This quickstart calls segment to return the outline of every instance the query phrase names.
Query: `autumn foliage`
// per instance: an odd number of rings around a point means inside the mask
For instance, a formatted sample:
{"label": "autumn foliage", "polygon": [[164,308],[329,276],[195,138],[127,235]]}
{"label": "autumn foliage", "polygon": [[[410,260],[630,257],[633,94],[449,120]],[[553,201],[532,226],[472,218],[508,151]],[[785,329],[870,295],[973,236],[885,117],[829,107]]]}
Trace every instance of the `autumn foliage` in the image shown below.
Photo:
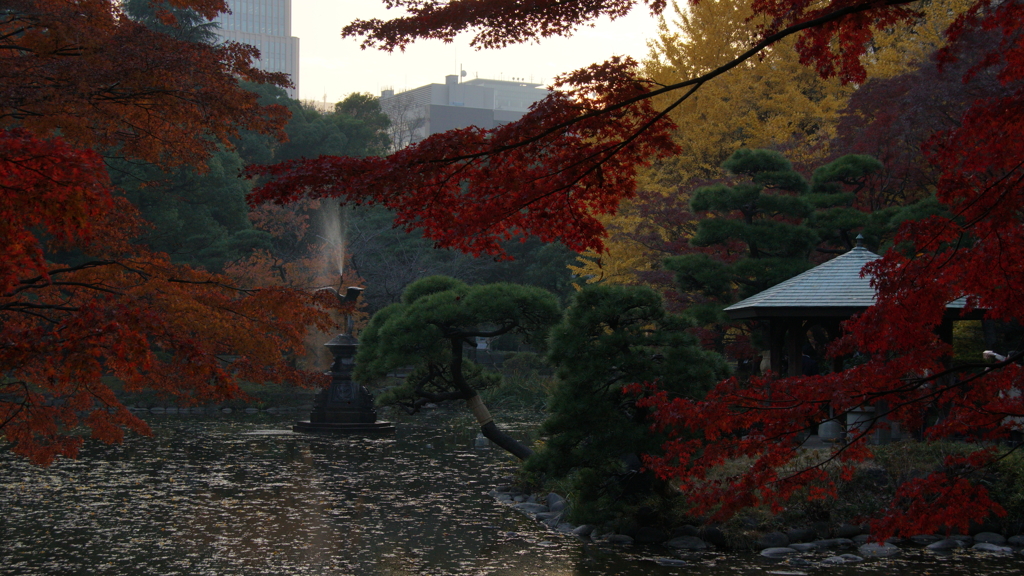
{"label": "autumn foliage", "polygon": [[[807,487],[814,498],[835,496],[836,478],[827,472],[838,467],[841,479],[853,473],[854,465],[872,455],[866,441],[873,430],[890,426],[882,417],[928,439],[955,438],[983,441],[976,453],[948,458],[941,471],[904,483],[883,516],[872,521],[875,535],[912,534],[952,528],[966,533],[972,523],[1005,513],[973,474],[993,462],[999,453],[985,442],[1004,440],[1019,429],[1022,415],[1020,353],[993,366],[950,367],[951,345],[939,337],[947,303],[966,296],[969,309],[983,310],[987,319],[1017,323],[1023,311],[1017,288],[1024,280],[1018,252],[1022,244],[1020,214],[1024,116],[1024,42],[1019,25],[1024,21],[1024,6],[1014,1],[992,6],[981,2],[948,29],[949,46],[939,53],[939,65],[951,66],[980,35],[996,36],[994,46],[958,76],[967,91],[981,75],[994,74],[1003,90],[973,101],[948,128],[934,133],[922,144],[925,158],[938,174],[937,198],[952,214],[905,223],[896,237],[896,247],[866,269],[878,291],[877,304],[847,324],[847,335],[831,346],[832,356],[862,354],[868,361],[842,372],[820,377],[723,381],[703,402],[671,399],[659,392],[645,403],[657,409],[657,427],[675,432],[664,457],[649,461],[660,474],[677,479],[703,509],[725,515],[744,506],[768,504],[777,507],[796,491]],[[795,466],[797,435],[811,423],[828,419],[828,409],[840,417],[861,406],[874,406],[877,416],[833,455],[809,467]],[[725,461],[742,456],[755,459],[751,470],[726,481],[708,482],[708,472]],[[691,434],[699,421],[700,437]]]}
{"label": "autumn foliage", "polygon": [[[795,464],[798,433],[832,412],[840,416],[863,404],[910,430],[922,430],[926,413],[943,416],[923,432],[928,439],[956,435],[985,440],[1005,439],[1024,412],[1017,355],[987,370],[959,373],[949,370],[950,346],[936,335],[949,301],[962,297],[993,320],[1018,321],[1022,316],[1021,215],[1021,159],[1024,155],[1024,40],[1021,35],[1022,3],[977,0],[948,27],[939,66],[952,66],[971,34],[986,30],[1000,40],[960,77],[965,88],[980,75],[993,73],[1005,92],[981,97],[956,114],[953,123],[923,138],[924,157],[937,172],[936,196],[951,214],[904,224],[891,251],[867,269],[878,289],[878,304],[847,325],[848,335],[833,345],[831,354],[866,354],[867,362],[844,372],[820,377],[721,382],[703,401],[680,399],[640,387],[630,391],[650,395],[644,403],[656,413],[656,427],[672,436],[663,457],[649,459],[648,465],[686,490],[698,508],[725,516],[744,506],[778,505],[804,487],[812,499],[835,494],[835,477],[826,472],[838,465],[840,478],[850,475],[853,464],[871,456],[865,437],[883,422],[878,418],[830,457],[812,465]],[[895,0],[752,0],[753,15],[765,21],[750,48],[720,67],[666,86],[639,79],[631,62],[616,60],[570,74],[520,122],[489,131],[467,129],[433,137],[386,159],[360,160],[328,158],[277,166],[260,172],[273,178],[254,200],[285,202],[301,197],[335,197],[348,201],[383,204],[396,210],[400,226],[421,229],[438,244],[477,253],[499,254],[499,240],[529,234],[600,252],[605,231],[597,215],[610,214],[634,194],[636,169],[675,153],[668,113],[705,85],[786,38],[795,37],[802,63],[846,83],[864,83],[871,44],[880,29],[911,27],[923,16],[915,2]],[[445,3],[395,2],[412,13],[389,21],[360,21],[349,26],[344,33],[365,37],[365,45],[399,50],[418,38],[450,39],[459,31],[474,31],[478,46],[494,46],[568,32],[599,14],[619,15],[639,2],[611,0],[571,3],[451,0]],[[993,459],[995,452],[983,447],[977,453],[949,460],[942,471],[903,485],[888,511],[874,526],[877,534],[930,532],[943,526],[961,530],[1001,510],[970,474]],[[753,459],[751,468],[727,480],[708,481],[709,470],[739,456]],[[665,7],[660,2],[648,3],[657,14]]]}
{"label": "autumn foliage", "polygon": [[272,179],[253,194],[252,202],[291,202],[301,198],[338,198],[350,203],[383,205],[395,211],[395,224],[409,231],[419,229],[439,246],[456,248],[475,254],[502,255],[501,241],[533,235],[547,242],[559,241],[573,249],[600,248],[604,230],[596,215],[613,212],[619,200],[634,195],[637,168],[677,150],[666,132],[672,125],[644,99],[652,85],[635,78],[636,63],[628,58],[586,68],[566,76],[559,83],[567,88],[544,99],[519,121],[489,130],[471,127],[436,135],[384,158],[323,157],[286,162],[252,171]]}
{"label": "autumn foliage", "polygon": [[[257,105],[256,96],[239,89],[236,77],[258,82],[287,83],[285,75],[264,73],[250,65],[256,51],[251,47],[231,43],[219,46],[181,42],[130,20],[112,1],[12,0],[0,15],[0,85],[4,87],[0,124],[16,123],[40,135],[59,129],[62,137],[82,148],[117,149],[118,155],[168,166],[185,165],[200,166],[211,151],[244,128],[264,132],[280,130],[287,115],[283,108],[264,109]],[[171,4],[192,8],[210,18],[226,6],[221,0],[176,0]]]}
{"label": "autumn foliage", "polygon": [[[113,375],[131,389],[146,386],[192,401],[236,395],[238,378],[276,381],[306,378],[289,369],[282,353],[300,345],[300,327],[322,321],[312,296],[272,288],[250,294],[230,287],[226,279],[168,263],[165,257],[132,247],[136,216],[109,188],[99,155],[124,156],[168,166],[201,164],[208,154],[243,128],[271,134],[281,128],[283,110],[262,107],[237,87],[237,80],[284,81],[253,70],[248,47],[188,45],[154,33],[126,18],[112,1],[13,0],[0,15],[0,190],[4,194],[2,294],[0,425],[16,450],[44,464],[58,454],[72,454],[79,441],[67,434],[82,421],[106,441],[144,425],[120,407],[101,377]],[[639,385],[631,389],[655,415],[655,427],[672,437],[662,455],[647,464],[688,492],[696,506],[723,516],[751,504],[774,506],[805,488],[812,499],[835,494],[834,466],[842,478],[871,453],[865,438],[883,422],[877,418],[829,457],[811,465],[795,463],[798,434],[816,421],[863,406],[929,438],[956,436],[989,441],[1006,438],[1024,414],[1019,353],[994,366],[953,371],[948,360],[952,348],[936,335],[950,301],[963,297],[989,319],[1017,323],[1024,314],[1021,217],[1024,146],[1024,3],[977,0],[948,27],[937,65],[952,70],[975,34],[989,34],[995,44],[959,74],[961,87],[993,77],[1001,89],[980,95],[935,132],[919,135],[924,159],[934,171],[935,196],[950,212],[903,225],[894,248],[867,269],[878,289],[878,304],[846,325],[849,333],[830,348],[833,355],[862,354],[867,361],[847,371],[811,378],[726,380],[701,400],[674,398]],[[252,204],[328,198],[389,207],[401,228],[422,230],[437,245],[501,257],[503,240],[531,235],[600,253],[606,233],[600,218],[637,193],[637,171],[678,151],[669,114],[705,85],[792,36],[803,63],[846,83],[863,84],[872,41],[880,29],[912,26],[922,15],[910,0],[752,0],[752,13],[764,23],[748,50],[712,70],[666,85],[640,77],[636,63],[622,57],[566,75],[521,121],[489,130],[469,128],[438,135],[386,157],[295,160],[253,171],[265,179]],[[418,38],[450,39],[460,31],[474,31],[477,46],[492,47],[570,32],[600,15],[619,16],[640,3],[634,0],[397,2],[410,16],[352,23],[344,33],[364,37],[366,45],[399,50]],[[971,474],[997,456],[983,447],[973,454],[949,459],[943,470],[905,484],[875,529],[879,536],[967,526],[1001,510]],[[728,479],[709,481],[709,470],[738,456],[752,459],[752,467]],[[219,0],[173,0],[208,17],[225,7]],[[665,2],[643,2],[658,14]]]}
{"label": "autumn foliage", "polygon": [[[403,50],[416,39],[438,39],[451,42],[458,33],[473,30],[476,34],[471,44],[478,47],[497,48],[556,35],[569,35],[577,28],[600,16],[618,17],[627,14],[638,2],[634,0],[586,0],[571,2],[556,0],[542,0],[526,3],[516,0],[492,0],[485,2],[470,0],[450,0],[444,3],[425,3],[412,0],[399,0],[389,3],[390,7],[408,10],[408,15],[384,21],[377,19],[353,21],[343,29],[343,36],[365,36],[363,47],[372,47],[390,51],[397,49]],[[666,6],[665,0],[643,0],[654,13],[660,13]]]}
{"label": "autumn foliage", "polygon": [[[238,397],[240,381],[315,384],[320,378],[291,368],[288,355],[300,350],[307,325],[327,326],[318,295],[282,289],[243,290],[231,284],[228,278],[171,263],[166,255],[145,250],[132,242],[144,224],[134,207],[111,188],[103,156],[149,161],[164,167],[187,165],[200,167],[211,151],[243,129],[276,134],[285,118],[280,108],[260,108],[255,96],[238,88],[238,78],[284,81],[251,68],[252,49],[235,45],[217,47],[182,42],[153,32],[123,16],[115,2],[16,1],[5,4],[0,21],[0,196],[0,429],[14,451],[44,465],[58,456],[74,456],[83,439],[77,429],[84,425],[95,439],[117,442],[126,430],[147,433],[146,424],[125,410],[110,387],[115,381],[127,391],[152,389],[185,405]],[[222,2],[181,0],[173,3],[211,16],[225,7]]]}
{"label": "autumn foliage", "polygon": [[[636,62],[619,57],[565,75],[555,81],[554,90],[519,121],[488,130],[468,128],[433,136],[384,158],[351,159],[330,157],[285,163],[252,171],[272,179],[254,194],[252,202],[288,202],[303,197],[331,197],[354,203],[380,204],[396,211],[396,224],[408,230],[419,229],[437,244],[476,254],[502,255],[501,240],[532,235],[547,241],[560,241],[574,250],[602,250],[606,232],[598,216],[615,212],[620,201],[635,195],[637,170],[679,151],[670,134],[675,127],[667,116],[707,82],[726,73],[777,41],[805,30],[805,58],[828,63],[833,37],[860,39],[872,23],[887,25],[911,19],[915,13],[900,6],[910,2],[832,2],[830,10],[805,0],[792,3],[754,3],[754,11],[769,16],[763,39],[733,60],[696,77],[665,86],[639,76]],[[394,50],[418,38],[449,39],[454,32],[473,29],[481,46],[502,45],[488,39],[496,35],[513,42],[566,33],[600,14],[622,15],[637,3],[629,0],[597,0],[580,3],[542,2],[523,6],[503,0],[479,4],[458,0],[440,5],[399,2],[395,4],[411,11],[411,17],[354,22],[344,33],[367,38],[365,45]],[[851,82],[863,78],[863,69],[857,60],[865,46],[853,44],[853,51],[844,49],[841,64],[827,72]],[[656,108],[654,99],[672,93],[675,97]],[[663,10],[664,2],[648,2],[655,14]],[[509,31],[511,21],[523,25],[518,35]]]}

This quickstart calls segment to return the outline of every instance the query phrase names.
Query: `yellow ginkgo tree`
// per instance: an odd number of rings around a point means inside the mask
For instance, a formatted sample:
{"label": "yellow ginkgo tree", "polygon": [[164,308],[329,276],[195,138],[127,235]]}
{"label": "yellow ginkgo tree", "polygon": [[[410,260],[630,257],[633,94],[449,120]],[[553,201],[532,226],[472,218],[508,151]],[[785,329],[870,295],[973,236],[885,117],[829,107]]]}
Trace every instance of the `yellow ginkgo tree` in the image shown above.
{"label": "yellow ginkgo tree", "polygon": [[[627,284],[639,282],[641,273],[660,268],[660,261],[672,253],[672,244],[687,240],[678,234],[691,234],[694,222],[672,210],[687,210],[687,189],[724,176],[719,165],[739,148],[781,148],[797,166],[817,164],[827,156],[838,119],[852,88],[818,76],[813,70],[801,64],[791,41],[783,41],[763,52],[763,58],[750,60],[726,75],[713,79],[670,114],[678,128],[672,136],[681,149],[680,154],[659,162],[639,175],[639,197],[620,206],[619,213],[604,220],[610,234],[605,253],[584,253],[573,273],[592,282],[599,281]],[[744,0],[707,0],[695,5],[674,6],[674,16],[661,18],[659,36],[650,43],[651,51],[643,66],[645,75],[663,86],[710,72],[749,48],[761,24]]]}

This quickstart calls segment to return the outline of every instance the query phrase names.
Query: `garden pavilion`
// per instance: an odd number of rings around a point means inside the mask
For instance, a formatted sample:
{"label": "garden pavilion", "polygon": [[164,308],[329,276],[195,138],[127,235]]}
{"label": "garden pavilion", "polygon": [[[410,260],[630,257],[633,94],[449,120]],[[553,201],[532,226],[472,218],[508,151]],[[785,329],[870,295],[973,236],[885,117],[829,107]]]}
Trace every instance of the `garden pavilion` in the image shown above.
{"label": "garden pavilion", "polygon": [[[821,326],[831,340],[839,335],[842,322],[863,311],[875,303],[875,290],[868,277],[860,275],[865,265],[881,257],[863,247],[863,238],[858,235],[857,244],[852,250],[773,287],[725,308],[725,312],[734,320],[767,321],[770,346],[770,364],[773,372],[781,374],[784,355],[789,359],[788,376],[800,376],[802,346],[807,342],[807,333],[813,326]],[[953,321],[967,318],[961,315],[967,299],[961,298],[948,304],[945,319],[939,329],[939,335],[947,342],[951,342]],[[833,371],[841,370],[841,359],[834,359]],[[980,318],[982,312],[976,311],[972,318]]]}

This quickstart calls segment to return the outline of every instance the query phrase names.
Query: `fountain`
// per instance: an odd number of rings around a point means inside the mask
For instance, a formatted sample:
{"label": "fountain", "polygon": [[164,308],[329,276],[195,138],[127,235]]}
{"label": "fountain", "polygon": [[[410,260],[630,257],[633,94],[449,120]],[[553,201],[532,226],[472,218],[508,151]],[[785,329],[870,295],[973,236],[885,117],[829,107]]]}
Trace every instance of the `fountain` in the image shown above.
{"label": "fountain", "polygon": [[[325,344],[335,358],[328,372],[332,377],[330,385],[315,396],[309,421],[296,422],[292,429],[296,432],[344,434],[383,434],[392,433],[396,430],[390,422],[377,422],[373,397],[367,389],[352,380],[353,371],[358,340],[352,335],[353,325],[351,315],[346,315],[346,333],[339,334]],[[357,287],[348,287],[344,298],[333,288],[326,288],[337,296],[342,304],[353,303],[363,290]]]}

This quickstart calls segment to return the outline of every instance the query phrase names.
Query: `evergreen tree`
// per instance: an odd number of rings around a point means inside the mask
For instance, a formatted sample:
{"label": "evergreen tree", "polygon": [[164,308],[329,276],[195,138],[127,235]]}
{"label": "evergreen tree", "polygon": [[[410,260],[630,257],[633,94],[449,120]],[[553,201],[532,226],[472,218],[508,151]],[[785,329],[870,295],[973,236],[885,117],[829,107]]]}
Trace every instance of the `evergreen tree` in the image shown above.
{"label": "evergreen tree", "polygon": [[270,137],[250,132],[242,134],[237,143],[240,152],[248,164],[265,164],[303,158],[313,159],[322,155],[362,157],[384,155],[390,144],[387,133],[390,121],[380,108],[379,100],[366,94],[353,93],[335,105],[334,110],[326,113],[288,97],[284,89],[272,85],[247,83],[242,86],[259,95],[261,105],[276,104],[285,107],[292,115],[285,129],[288,138],[287,142],[280,143]]}
{"label": "evergreen tree", "polygon": [[698,222],[687,253],[665,259],[665,268],[673,272],[688,314],[701,326],[703,343],[736,358],[749,358],[757,354],[744,327],[734,331],[737,325],[722,312],[724,308],[800,274],[833,254],[843,254],[854,247],[856,235],[864,235],[867,248],[877,251],[888,245],[901,222],[918,219],[942,212],[932,196],[908,205],[872,210],[866,199],[874,196],[875,175],[883,165],[871,156],[848,154],[816,169],[809,182],[777,151],[739,149],[721,166],[738,179],[699,188],[692,194],[691,210],[707,214]]}
{"label": "evergreen tree", "polygon": [[700,398],[712,384],[728,374],[728,368],[721,355],[701,349],[697,338],[687,331],[694,325],[688,319],[665,313],[660,296],[648,287],[591,285],[579,291],[562,321],[552,331],[549,344],[548,361],[557,366],[558,384],[551,399],[548,416],[540,430],[547,438],[544,448],[528,461],[527,469],[547,474],[550,479],[567,478],[576,497],[576,520],[584,521],[605,518],[616,500],[629,488],[628,483],[608,481],[636,477],[641,454],[656,453],[664,438],[650,432],[645,411],[635,408],[636,396],[623,394],[623,387],[633,383],[658,382],[660,387],[691,398]]}
{"label": "evergreen tree", "polygon": [[[316,227],[301,238],[277,235],[253,228],[246,199],[253,183],[242,175],[246,166],[304,157],[313,158],[322,154],[365,156],[383,153],[388,144],[386,134],[387,117],[381,113],[377,101],[355,93],[337,105],[337,111],[325,114],[288,97],[284,89],[273,85],[242,83],[245,88],[258,94],[262,105],[280,104],[292,114],[285,128],[289,141],[282,143],[271,135],[243,131],[234,142],[234,149],[223,147],[216,151],[203,173],[187,166],[166,171],[151,164],[114,160],[110,162],[113,183],[140,209],[143,216],[152,226],[141,235],[138,241],[154,249],[170,254],[174,262],[197,266],[213,271],[222,271],[226,265],[246,259],[262,248],[286,261],[308,252],[309,245],[321,242]],[[182,26],[191,22],[185,14],[178,19]],[[315,220],[318,214],[310,213],[301,216]],[[155,25],[161,23],[152,13]]]}
{"label": "evergreen tree", "polygon": [[725,320],[719,313],[723,307],[769,288],[810,268],[814,263],[809,259],[814,252],[841,253],[853,248],[853,236],[860,232],[869,236],[869,245],[876,248],[894,229],[895,224],[908,216],[896,208],[871,213],[857,204],[858,193],[866,187],[867,177],[881,168],[881,164],[869,156],[847,155],[817,169],[810,182],[794,169],[788,160],[776,151],[739,149],[721,167],[738,178],[730,183],[718,183],[695,190],[690,203],[692,211],[708,213],[699,223],[690,243],[696,249],[687,254],[666,259],[665,266],[676,273],[677,281],[683,291],[699,295],[689,312],[705,323]]}
{"label": "evergreen tree", "polygon": [[[240,176],[245,164],[236,152],[222,147],[213,154],[202,172],[190,167],[177,167],[168,171],[149,163],[129,162],[119,158],[117,153],[108,163],[113,184],[138,208],[142,216],[151,225],[137,238],[138,242],[154,250],[169,254],[174,262],[193,265],[220,272],[226,263],[245,256],[254,249],[268,246],[269,235],[253,229],[248,219],[245,197],[252,189],[251,183]],[[213,45],[218,42],[217,24],[209,21],[193,9],[178,7],[166,2],[146,0],[126,0],[122,6],[128,17],[152,30],[179,40],[193,43]],[[260,135],[268,144],[274,140],[270,135]]]}
{"label": "evergreen tree", "polygon": [[426,403],[464,400],[477,418],[483,435],[519,458],[524,459],[532,454],[531,450],[498,429],[479,396],[478,390],[499,384],[501,376],[486,372],[463,356],[464,345],[475,345],[475,338],[517,334],[529,342],[542,346],[549,328],[560,319],[560,311],[556,298],[540,288],[505,283],[471,286],[450,277],[433,276],[411,283],[403,293],[402,301],[384,308],[375,314],[362,334],[353,377],[365,383],[380,382],[396,369],[415,367],[404,380],[378,397],[378,405],[398,405],[415,414]]}
{"label": "evergreen tree", "polygon": [[750,296],[810,268],[807,258],[819,239],[816,232],[800,223],[812,213],[813,207],[804,197],[811,187],[780,153],[767,150],[739,149],[722,166],[729,174],[744,177],[733,184],[719,183],[699,188],[693,192],[690,205],[695,213],[707,212],[709,216],[699,221],[689,244],[699,250],[666,259],[664,267],[676,273],[676,279],[683,292],[695,294],[688,311],[702,325],[727,322],[720,310],[736,299]]}
{"label": "evergreen tree", "polygon": [[254,229],[249,220],[245,198],[252,187],[251,182],[239,176],[245,165],[235,151],[220,149],[212,155],[203,174],[192,168],[177,168],[168,173],[152,164],[110,161],[112,181],[137,208],[151,226],[144,230],[137,241],[155,250],[168,253],[174,262],[198,266],[213,271],[221,271],[226,263],[242,258],[257,248],[268,248],[271,241],[270,235]]}
{"label": "evergreen tree", "polygon": [[[834,78],[824,79],[799,61],[799,54],[793,49],[794,39],[784,39],[757,58],[746,61],[724,76],[710,80],[677,107],[673,103],[678,96],[667,94],[657,97],[660,106],[672,106],[669,116],[679,128],[672,132],[672,141],[679,146],[679,152],[640,171],[637,197],[621,203],[617,213],[602,220],[611,235],[604,243],[606,252],[587,252],[582,256],[579,274],[612,282],[671,285],[671,275],[661,272],[662,259],[679,254],[680,242],[688,241],[693,217],[685,208],[691,189],[724,177],[720,166],[737,148],[783,147],[789,160],[798,166],[815,165],[827,159],[839,114],[852,88]],[[709,72],[747,50],[761,32],[762,21],[755,17],[749,0],[710,0],[688,5],[669,5],[661,17],[657,36],[650,40],[651,51],[643,63],[643,76],[665,86]]]}
{"label": "evergreen tree", "polygon": [[416,231],[410,232],[393,227],[394,214],[383,207],[369,206],[343,207],[346,235],[346,253],[350,255],[352,265],[368,286],[362,298],[373,312],[401,300],[402,293],[409,284],[419,279],[434,275],[450,276],[471,284],[509,282],[534,286],[553,292],[564,304],[571,297],[573,277],[567,266],[577,255],[560,243],[544,243],[534,237],[525,242],[509,241],[506,249],[512,260],[497,260],[489,258],[475,258],[455,250],[435,248],[434,243]]}

